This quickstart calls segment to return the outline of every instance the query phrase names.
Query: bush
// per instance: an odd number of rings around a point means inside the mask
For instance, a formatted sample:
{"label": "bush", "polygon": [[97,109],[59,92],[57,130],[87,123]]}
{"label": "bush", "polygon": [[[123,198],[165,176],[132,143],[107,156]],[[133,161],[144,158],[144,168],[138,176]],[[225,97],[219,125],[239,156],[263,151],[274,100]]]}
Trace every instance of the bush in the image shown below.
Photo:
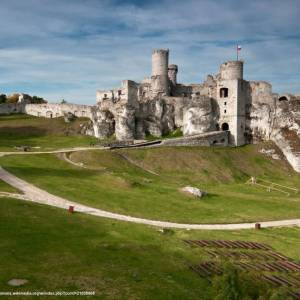
{"label": "bush", "polygon": [[222,276],[215,276],[213,282],[212,287],[213,299],[216,300],[239,300],[244,299],[242,294],[238,272],[231,264],[227,264],[226,266],[225,264],[224,272]]}
{"label": "bush", "polygon": [[281,288],[274,289],[262,280],[260,280],[259,275],[256,273],[247,272],[247,273],[238,270],[230,263],[225,263],[224,266],[224,271],[222,276],[215,276],[212,283],[211,290],[212,299],[217,300],[285,300],[289,300],[291,299],[288,295],[286,290]]}

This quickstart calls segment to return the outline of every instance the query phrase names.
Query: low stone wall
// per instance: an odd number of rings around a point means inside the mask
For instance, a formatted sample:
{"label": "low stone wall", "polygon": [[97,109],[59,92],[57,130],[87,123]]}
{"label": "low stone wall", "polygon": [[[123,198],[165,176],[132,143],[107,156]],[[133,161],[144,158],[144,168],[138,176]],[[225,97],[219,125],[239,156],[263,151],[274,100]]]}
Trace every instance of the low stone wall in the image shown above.
{"label": "low stone wall", "polygon": [[2,103],[4,104],[0,104],[0,115],[7,115],[15,113],[23,113],[24,109],[24,104],[14,103]]}
{"label": "low stone wall", "polygon": [[188,136],[190,137],[175,138],[164,140],[162,141],[161,145],[166,146],[220,146],[228,146],[228,143],[229,131],[216,131],[212,132],[206,133],[200,135]]}
{"label": "low stone wall", "polygon": [[91,119],[92,117],[92,106],[85,105],[69,104],[68,104],[46,103],[48,104],[29,104],[25,105],[24,109],[24,113],[35,116],[40,117],[53,118],[60,117],[64,116],[65,113],[71,113],[78,117],[87,117]]}
{"label": "low stone wall", "polygon": [[0,114],[4,115],[4,114],[8,115],[14,113],[23,113],[39,117],[53,118],[60,117],[64,116],[65,113],[71,113],[78,117],[86,117],[92,119],[92,112],[93,106],[86,105],[68,104],[69,103],[63,104],[54,103],[38,104],[34,104],[12,103],[5,103],[0,105]]}

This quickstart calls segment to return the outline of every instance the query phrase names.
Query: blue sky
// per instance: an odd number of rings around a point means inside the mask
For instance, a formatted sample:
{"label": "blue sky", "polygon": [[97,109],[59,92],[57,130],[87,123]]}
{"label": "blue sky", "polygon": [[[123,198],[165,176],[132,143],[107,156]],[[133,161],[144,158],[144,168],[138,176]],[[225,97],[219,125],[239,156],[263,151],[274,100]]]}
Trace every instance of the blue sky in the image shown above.
{"label": "blue sky", "polygon": [[219,65],[226,60],[235,59],[236,42],[242,45],[241,57],[245,60],[244,75],[247,80],[264,80],[272,83],[274,92],[288,92],[300,94],[300,4],[300,0],[183,0],[142,1],[132,0],[0,0],[0,93],[22,92],[39,95],[53,102],[63,99],[75,103],[94,103],[96,89],[107,89],[119,86],[122,79],[130,79],[139,81],[151,73],[151,52],[153,48],[170,48],[170,63],[179,64],[179,81],[183,83],[201,83],[208,74],[214,74],[218,72]]}

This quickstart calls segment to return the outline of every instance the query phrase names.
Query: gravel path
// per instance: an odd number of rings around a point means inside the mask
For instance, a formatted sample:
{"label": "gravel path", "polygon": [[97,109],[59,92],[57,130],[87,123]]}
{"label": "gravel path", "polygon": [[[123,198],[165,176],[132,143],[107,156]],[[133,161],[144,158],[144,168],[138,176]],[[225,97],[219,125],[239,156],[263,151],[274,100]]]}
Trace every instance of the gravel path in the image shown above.
{"label": "gravel path", "polygon": [[69,148],[56,150],[46,151],[36,151],[20,152],[16,151],[16,152],[11,151],[9,152],[0,152],[0,157],[8,155],[23,155],[42,154],[48,154],[63,153],[67,153],[79,151],[98,150],[102,150],[107,148],[101,147],[77,147],[75,148]]}
{"label": "gravel path", "polygon": [[[0,167],[0,179],[23,192],[25,196],[18,198],[20,199],[53,206],[66,209],[70,206],[75,206],[75,211],[95,216],[109,218],[124,221],[155,226],[162,228],[194,229],[209,230],[228,230],[247,229],[254,228],[255,223],[225,224],[184,224],[169,222],[158,221],[128,216],[109,212],[83,205],[51,194],[17,177]],[[300,226],[300,219],[295,219],[293,220],[284,220],[278,221],[260,222],[262,227],[270,227],[293,226]]]}

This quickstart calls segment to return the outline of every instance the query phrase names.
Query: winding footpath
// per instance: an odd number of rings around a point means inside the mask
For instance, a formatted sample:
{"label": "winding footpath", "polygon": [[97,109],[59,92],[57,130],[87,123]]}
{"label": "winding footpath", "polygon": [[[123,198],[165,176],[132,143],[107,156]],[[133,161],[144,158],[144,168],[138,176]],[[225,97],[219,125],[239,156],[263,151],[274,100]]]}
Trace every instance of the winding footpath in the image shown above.
{"label": "winding footpath", "polygon": [[[250,229],[255,227],[255,223],[220,224],[185,224],[152,220],[134,217],[110,212],[94,208],[74,202],[68,200],[49,193],[19,178],[0,167],[0,179],[24,193],[23,195],[12,194],[8,193],[0,193],[0,196],[10,197],[52,206],[68,210],[69,206],[74,206],[74,211],[100,217],[108,218],[123,221],[154,226],[162,228],[192,229],[209,230],[231,230]],[[290,220],[260,222],[262,228],[271,227],[294,226],[300,226],[300,219],[294,219]],[[68,149],[49,152],[28,152],[28,154],[55,153],[73,152],[74,151],[94,149],[96,148],[76,148],[72,149]],[[12,154],[18,154],[13,152],[0,153],[5,155]]]}

